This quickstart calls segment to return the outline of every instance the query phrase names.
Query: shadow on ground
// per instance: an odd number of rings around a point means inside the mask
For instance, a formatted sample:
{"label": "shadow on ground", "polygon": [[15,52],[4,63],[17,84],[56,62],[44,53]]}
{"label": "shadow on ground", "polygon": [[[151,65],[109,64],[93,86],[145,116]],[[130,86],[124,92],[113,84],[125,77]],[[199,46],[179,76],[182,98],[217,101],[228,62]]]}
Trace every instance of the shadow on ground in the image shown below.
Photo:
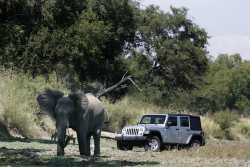
{"label": "shadow on ground", "polygon": [[37,142],[45,144],[54,144],[57,142],[53,141],[44,139],[35,139],[21,138],[10,137],[8,138],[0,138],[0,141],[9,142],[22,142],[26,143]]}
{"label": "shadow on ground", "polygon": [[76,167],[80,166],[103,167],[110,166],[108,167],[126,166],[131,167],[139,165],[141,166],[143,165],[150,166],[159,165],[159,162],[153,161],[142,161],[138,162],[119,160],[109,160],[104,158],[109,158],[107,157],[102,157],[96,160],[97,159],[88,159],[78,156],[72,157],[74,156],[68,157],[44,156],[38,155],[45,150],[39,149],[10,149],[3,147],[1,148],[0,149],[0,166],[19,166],[17,167],[26,166],[40,166],[38,167],[47,166],[52,167],[63,166],[61,167],[72,166]]}

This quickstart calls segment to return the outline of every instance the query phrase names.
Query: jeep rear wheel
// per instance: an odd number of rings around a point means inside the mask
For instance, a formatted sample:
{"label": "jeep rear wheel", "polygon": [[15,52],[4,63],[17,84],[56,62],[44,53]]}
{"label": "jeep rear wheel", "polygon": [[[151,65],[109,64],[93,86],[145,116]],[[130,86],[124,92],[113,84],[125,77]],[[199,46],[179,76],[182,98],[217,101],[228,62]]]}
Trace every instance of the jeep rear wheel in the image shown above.
{"label": "jeep rear wheel", "polygon": [[156,136],[151,136],[153,137],[149,137],[146,142],[144,147],[145,151],[149,151],[147,150],[151,151],[156,152],[160,151],[161,147],[161,143],[160,139]]}
{"label": "jeep rear wheel", "polygon": [[201,146],[201,142],[198,140],[193,140],[190,142],[190,146],[192,149],[196,149],[200,147]]}

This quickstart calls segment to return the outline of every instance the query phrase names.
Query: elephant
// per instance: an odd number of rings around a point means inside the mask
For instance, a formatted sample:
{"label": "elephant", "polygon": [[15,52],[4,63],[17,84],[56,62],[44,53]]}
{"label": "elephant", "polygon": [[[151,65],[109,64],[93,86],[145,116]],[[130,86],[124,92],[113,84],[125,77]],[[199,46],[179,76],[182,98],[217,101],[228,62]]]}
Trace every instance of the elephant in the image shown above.
{"label": "elephant", "polygon": [[94,156],[100,156],[100,140],[102,127],[106,116],[106,111],[99,99],[90,93],[85,93],[80,90],[75,91],[66,96],[62,92],[55,90],[50,89],[46,89],[37,96],[37,101],[40,107],[41,111],[48,113],[56,122],[57,138],[57,155],[64,155],[64,148],[66,145],[65,141],[66,135],[66,129],[71,128],[76,131],[80,154],[86,156],[90,156],[90,139],[92,135],[94,139]]}

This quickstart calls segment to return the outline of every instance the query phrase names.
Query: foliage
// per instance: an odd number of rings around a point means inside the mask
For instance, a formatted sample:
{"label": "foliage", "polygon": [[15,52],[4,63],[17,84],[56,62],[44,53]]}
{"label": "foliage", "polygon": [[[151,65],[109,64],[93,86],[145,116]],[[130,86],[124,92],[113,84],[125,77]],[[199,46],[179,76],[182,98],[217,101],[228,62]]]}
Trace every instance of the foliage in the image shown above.
{"label": "foliage", "polygon": [[[72,70],[78,81],[87,83],[98,82],[107,87],[118,81],[126,71],[135,76],[140,82],[145,91],[156,90],[158,93],[153,101],[162,101],[161,98],[175,95],[172,90],[179,89],[183,89],[187,90],[192,89],[198,85],[204,72],[207,67],[206,48],[207,40],[207,34],[204,30],[187,18],[187,10],[183,9],[171,8],[171,12],[165,13],[158,8],[151,6],[145,9],[140,9],[138,1],[126,0],[61,0],[45,1],[37,0],[7,1],[5,0],[1,2],[0,22],[1,26],[0,31],[0,63],[6,68],[10,68],[19,71],[27,72],[31,74],[35,77],[41,74],[46,75],[58,70],[58,66],[63,66],[67,71]],[[116,98],[125,93],[127,89],[123,91],[118,91]],[[143,54],[136,52],[141,47],[145,48]]]}
{"label": "foliage", "polygon": [[218,112],[214,114],[214,120],[220,127],[224,132],[225,133],[225,137],[228,139],[232,139],[232,136],[230,132],[230,128],[236,123],[239,121],[239,116],[235,113],[230,112],[232,111],[224,111],[222,112]]}
{"label": "foliage", "polygon": [[191,90],[197,87],[202,82],[202,78],[208,66],[208,61],[206,54],[207,35],[204,29],[201,28],[197,25],[187,18],[187,10],[184,8],[179,9],[171,7],[171,12],[165,13],[161,11],[157,7],[151,6],[140,12],[140,22],[137,34],[137,44],[138,46],[134,51],[128,61],[130,71],[136,76],[145,89],[145,97],[150,98],[147,94],[147,92],[155,92],[151,100],[165,102],[171,100],[168,98],[175,95],[175,91]]}
{"label": "foliage", "polygon": [[250,89],[249,91],[250,79],[249,75],[250,69],[250,61],[242,61],[239,55],[235,55],[220,55],[215,61],[210,63],[208,72],[205,79],[206,83],[201,86],[198,90],[193,93],[194,95],[193,101],[190,101],[194,107],[192,109],[197,111],[201,113],[210,112],[215,112],[219,110],[223,110],[227,109],[237,111],[242,114],[249,115],[249,108],[250,100],[249,102],[250,93],[249,95]]}
{"label": "foliage", "polygon": [[42,132],[39,125],[38,118],[36,114],[39,110],[35,99],[38,92],[48,87],[65,89],[53,80],[46,82],[45,78],[40,77],[34,80],[27,75],[19,74],[12,71],[1,71],[0,76],[0,93],[1,91],[0,98],[0,122],[4,123],[9,129],[17,129],[17,132],[26,137],[35,137],[39,136]]}
{"label": "foliage", "polygon": [[233,133],[233,138],[239,140],[249,139],[250,137],[250,123],[249,119],[243,118],[244,119],[240,119],[239,123],[235,124],[236,125],[232,127],[231,129],[232,135]]}
{"label": "foliage", "polygon": [[214,118],[216,123],[218,123],[220,127],[224,130],[231,128],[234,124],[236,122],[238,122],[239,118],[240,117],[236,114],[229,111],[222,111],[224,112],[219,112],[214,114]]}
{"label": "foliage", "polygon": [[163,113],[167,111],[170,113],[171,112],[169,109],[160,107],[156,105],[138,100],[137,98],[129,96],[126,96],[118,101],[114,104],[110,103],[111,102],[103,98],[104,105],[106,108],[108,112],[108,114],[110,118],[110,124],[108,128],[109,130],[114,132],[119,130],[126,125],[137,124],[140,118],[143,114],[156,113]]}
{"label": "foliage", "polygon": [[[56,70],[57,64],[62,64],[69,68],[68,66],[72,66],[80,80],[97,81],[101,81],[108,85],[118,80],[125,72],[122,55],[125,43],[129,42],[133,42],[134,36],[136,29],[134,11],[137,7],[127,0],[93,1],[73,0],[68,0],[42,1],[38,0],[30,1],[25,0],[21,1],[13,1],[9,2],[4,0],[2,5],[0,22],[1,26],[0,33],[1,37],[0,58],[1,65],[4,65],[4,67],[31,73],[34,77],[40,74],[47,74]],[[20,7],[20,13],[17,13],[15,10],[19,11]]]}
{"label": "foliage", "polygon": [[221,139],[224,137],[224,132],[221,128],[218,123],[216,123],[213,119],[208,116],[206,116],[201,118],[202,127],[205,133],[205,137],[208,139],[214,138]]}

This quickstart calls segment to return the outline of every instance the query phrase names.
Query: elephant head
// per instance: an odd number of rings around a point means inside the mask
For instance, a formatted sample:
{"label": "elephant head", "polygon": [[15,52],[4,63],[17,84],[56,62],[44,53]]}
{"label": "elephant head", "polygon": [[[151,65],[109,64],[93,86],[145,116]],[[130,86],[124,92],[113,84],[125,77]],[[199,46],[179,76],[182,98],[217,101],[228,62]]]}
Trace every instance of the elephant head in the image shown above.
{"label": "elephant head", "polygon": [[37,100],[38,103],[40,107],[40,109],[48,114],[54,119],[56,118],[55,110],[58,100],[63,97],[64,94],[61,92],[56,90],[46,89],[46,90],[38,95]]}

